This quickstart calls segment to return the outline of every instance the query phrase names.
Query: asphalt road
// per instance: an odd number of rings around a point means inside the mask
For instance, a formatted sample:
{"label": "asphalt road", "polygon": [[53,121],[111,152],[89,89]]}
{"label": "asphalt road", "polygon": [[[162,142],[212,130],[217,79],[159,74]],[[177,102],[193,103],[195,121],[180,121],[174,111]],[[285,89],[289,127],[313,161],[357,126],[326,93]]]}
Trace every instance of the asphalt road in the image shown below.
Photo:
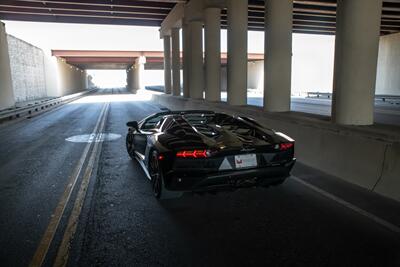
{"label": "asphalt road", "polygon": [[[264,189],[252,189],[202,196],[187,194],[178,200],[158,201],[152,197],[150,184],[137,162],[131,160],[126,153],[124,135],[126,131],[125,123],[130,120],[138,120],[160,109],[144,97],[118,94],[118,90],[108,90],[104,96],[88,96],[78,101],[31,119],[0,127],[0,260],[1,266],[26,266],[30,264],[52,219],[57,215],[56,208],[69,184],[69,180],[85,151],[87,143],[76,143],[65,141],[67,137],[92,133],[105,108],[104,102],[111,102],[102,120],[105,124],[103,132],[123,135],[119,139],[102,142],[97,155],[93,144],[89,154],[96,156],[95,165],[85,162],[83,169],[93,168],[86,195],[68,256],[68,266],[319,266],[400,266],[400,234],[310,188],[295,178],[290,179],[281,186]],[[293,173],[302,180],[312,184],[400,227],[399,204],[336,180],[299,164]],[[74,201],[79,197],[79,189],[85,177],[82,173],[61,217],[60,222],[44,259],[43,266],[52,266],[67,231],[67,225],[74,211]]]}

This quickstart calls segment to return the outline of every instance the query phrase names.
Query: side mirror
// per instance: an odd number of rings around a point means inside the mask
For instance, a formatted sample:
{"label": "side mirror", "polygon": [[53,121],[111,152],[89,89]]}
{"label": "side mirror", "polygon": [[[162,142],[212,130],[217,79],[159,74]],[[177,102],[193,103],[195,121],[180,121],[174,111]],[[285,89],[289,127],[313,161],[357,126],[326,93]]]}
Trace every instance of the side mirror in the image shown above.
{"label": "side mirror", "polygon": [[127,126],[135,129],[138,130],[138,125],[137,121],[129,121],[131,122],[127,122],[126,126],[127,124]]}

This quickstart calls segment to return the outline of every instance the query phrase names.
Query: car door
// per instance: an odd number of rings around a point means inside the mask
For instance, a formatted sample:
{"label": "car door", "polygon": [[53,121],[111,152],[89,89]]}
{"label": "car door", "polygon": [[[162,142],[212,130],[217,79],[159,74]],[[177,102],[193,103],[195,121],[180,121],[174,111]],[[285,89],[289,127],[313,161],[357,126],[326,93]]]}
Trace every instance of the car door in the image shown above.
{"label": "car door", "polygon": [[160,124],[161,119],[162,121],[163,116],[157,116],[155,117],[151,117],[149,118],[140,125],[138,131],[135,133],[133,141],[134,142],[135,150],[139,153],[144,157],[145,155],[147,145],[148,137],[148,136],[153,134],[157,132]]}

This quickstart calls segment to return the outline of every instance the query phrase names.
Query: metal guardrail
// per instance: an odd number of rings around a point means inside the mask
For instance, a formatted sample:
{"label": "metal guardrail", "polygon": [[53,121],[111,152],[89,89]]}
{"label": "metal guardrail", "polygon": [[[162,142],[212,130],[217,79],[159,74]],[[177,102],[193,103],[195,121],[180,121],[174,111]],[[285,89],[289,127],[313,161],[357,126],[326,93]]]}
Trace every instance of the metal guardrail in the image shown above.
{"label": "metal guardrail", "polygon": [[326,96],[327,98],[331,98],[331,95],[333,94],[326,92],[307,92],[307,96],[309,99],[311,95],[313,95],[317,97],[318,99],[321,96]]}
{"label": "metal guardrail", "polygon": [[28,105],[23,107],[13,108],[0,111],[0,122],[1,122],[18,118],[28,115],[34,114],[35,112],[39,112],[44,110],[47,108],[56,106],[65,103],[70,102],[86,94],[87,94],[92,92],[96,90],[89,90],[82,92],[61,97],[54,98],[40,101],[40,103]]}
{"label": "metal guardrail", "polygon": [[[388,100],[392,100],[399,101],[400,103],[400,95],[392,95],[378,94],[374,96],[377,101],[378,99],[384,101],[382,102],[386,102]],[[327,97],[329,100],[332,96],[332,93],[324,92],[307,92],[307,97],[310,98],[311,96],[315,96],[318,98],[321,96]]]}
{"label": "metal guardrail", "polygon": [[400,95],[385,95],[381,94],[383,95],[375,95],[375,99],[380,99],[384,102],[386,102],[386,100],[396,100],[400,101]]}

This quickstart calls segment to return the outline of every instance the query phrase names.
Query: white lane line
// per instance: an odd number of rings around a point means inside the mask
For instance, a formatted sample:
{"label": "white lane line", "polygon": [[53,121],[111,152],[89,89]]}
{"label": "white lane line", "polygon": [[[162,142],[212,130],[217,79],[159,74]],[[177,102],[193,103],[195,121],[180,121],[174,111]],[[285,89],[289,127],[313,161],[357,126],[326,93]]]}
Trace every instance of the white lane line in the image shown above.
{"label": "white lane line", "polygon": [[311,189],[332,200],[356,212],[357,213],[362,215],[370,219],[384,227],[398,234],[400,234],[400,227],[397,226],[385,220],[380,218],[375,215],[368,212],[350,203],[332,194],[309,183],[297,177],[293,176],[291,176],[291,180],[292,179]]}

